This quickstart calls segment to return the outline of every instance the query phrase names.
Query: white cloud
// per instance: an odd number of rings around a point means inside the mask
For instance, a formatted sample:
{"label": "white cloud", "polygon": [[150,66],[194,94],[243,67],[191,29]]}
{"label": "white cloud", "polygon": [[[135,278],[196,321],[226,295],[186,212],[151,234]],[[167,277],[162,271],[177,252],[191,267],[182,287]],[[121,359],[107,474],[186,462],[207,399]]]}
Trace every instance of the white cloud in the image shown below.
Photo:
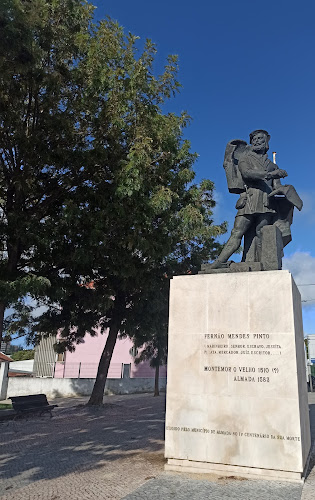
{"label": "white cloud", "polygon": [[315,307],[315,258],[309,252],[296,252],[290,256],[283,259],[283,269],[289,270],[292,274],[301,294],[302,302],[303,307]]}

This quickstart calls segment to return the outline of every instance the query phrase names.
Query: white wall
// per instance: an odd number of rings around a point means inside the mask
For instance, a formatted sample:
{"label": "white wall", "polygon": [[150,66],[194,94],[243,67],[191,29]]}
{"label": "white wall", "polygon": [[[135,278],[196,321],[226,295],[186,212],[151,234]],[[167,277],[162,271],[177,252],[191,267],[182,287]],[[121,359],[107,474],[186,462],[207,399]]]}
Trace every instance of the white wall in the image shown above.
{"label": "white wall", "polygon": [[10,362],[9,370],[12,371],[21,371],[27,373],[33,373],[34,359],[31,360],[14,361]]}
{"label": "white wall", "polygon": [[[10,377],[8,387],[7,397],[44,393],[50,399],[61,397],[90,396],[95,380],[96,379],[65,379],[24,377]],[[134,378],[136,379],[125,378],[121,379],[108,379],[106,383],[105,394],[127,394],[147,392],[154,392],[154,378]],[[166,383],[166,378],[160,378],[160,389],[165,391]]]}

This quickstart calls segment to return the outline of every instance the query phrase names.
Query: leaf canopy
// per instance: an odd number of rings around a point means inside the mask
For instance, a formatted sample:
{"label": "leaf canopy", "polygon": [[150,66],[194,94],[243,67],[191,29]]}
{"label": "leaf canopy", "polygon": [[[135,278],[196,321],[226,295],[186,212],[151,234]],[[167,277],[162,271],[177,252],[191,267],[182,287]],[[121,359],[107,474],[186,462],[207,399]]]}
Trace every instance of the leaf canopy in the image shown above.
{"label": "leaf canopy", "polygon": [[47,310],[33,321],[32,334],[60,331],[64,339],[63,348],[71,349],[99,324],[105,329],[110,323],[115,299],[121,295],[125,305],[121,314],[121,333],[141,336],[144,322],[139,320],[139,312],[160,286],[165,296],[168,279],[179,273],[196,272],[200,263],[214,257],[219,248],[216,237],[225,231],[225,225],[213,224],[213,183],[207,180],[195,185],[193,166],[196,158],[183,134],[190,119],[186,111],[179,115],[164,110],[170,108],[169,99],[179,91],[177,56],[168,56],[162,75],[156,75],[154,68],[156,46],[148,39],[142,51],[138,50],[137,37],[124,32],[117,22],[107,18],[95,24],[93,20],[93,6],[85,1],[69,0],[4,0],[0,7],[0,21],[4,42],[0,50],[0,220],[1,261],[0,304],[7,307],[28,294],[46,304]]}

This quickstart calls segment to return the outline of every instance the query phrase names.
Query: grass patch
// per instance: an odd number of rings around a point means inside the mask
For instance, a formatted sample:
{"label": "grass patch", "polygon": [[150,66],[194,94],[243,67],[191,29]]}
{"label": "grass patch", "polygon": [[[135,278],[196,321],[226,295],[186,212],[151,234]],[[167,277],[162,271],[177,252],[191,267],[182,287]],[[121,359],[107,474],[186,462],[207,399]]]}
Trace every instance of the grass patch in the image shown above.
{"label": "grass patch", "polygon": [[0,410],[7,409],[12,409],[12,404],[1,404],[0,402]]}

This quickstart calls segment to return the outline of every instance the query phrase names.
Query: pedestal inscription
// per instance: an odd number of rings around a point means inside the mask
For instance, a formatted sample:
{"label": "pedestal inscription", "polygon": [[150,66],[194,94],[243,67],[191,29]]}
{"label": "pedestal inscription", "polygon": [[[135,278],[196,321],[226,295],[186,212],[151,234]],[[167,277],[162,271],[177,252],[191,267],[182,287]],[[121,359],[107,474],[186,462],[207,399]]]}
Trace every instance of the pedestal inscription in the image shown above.
{"label": "pedestal inscription", "polygon": [[188,276],[174,278],[171,286],[166,424],[166,456],[169,460],[166,468],[174,470],[210,471],[225,474],[260,476],[297,480],[301,478],[310,448],[310,434],[304,362],[304,350],[300,295],[288,271],[271,271],[263,273],[247,273]]}

